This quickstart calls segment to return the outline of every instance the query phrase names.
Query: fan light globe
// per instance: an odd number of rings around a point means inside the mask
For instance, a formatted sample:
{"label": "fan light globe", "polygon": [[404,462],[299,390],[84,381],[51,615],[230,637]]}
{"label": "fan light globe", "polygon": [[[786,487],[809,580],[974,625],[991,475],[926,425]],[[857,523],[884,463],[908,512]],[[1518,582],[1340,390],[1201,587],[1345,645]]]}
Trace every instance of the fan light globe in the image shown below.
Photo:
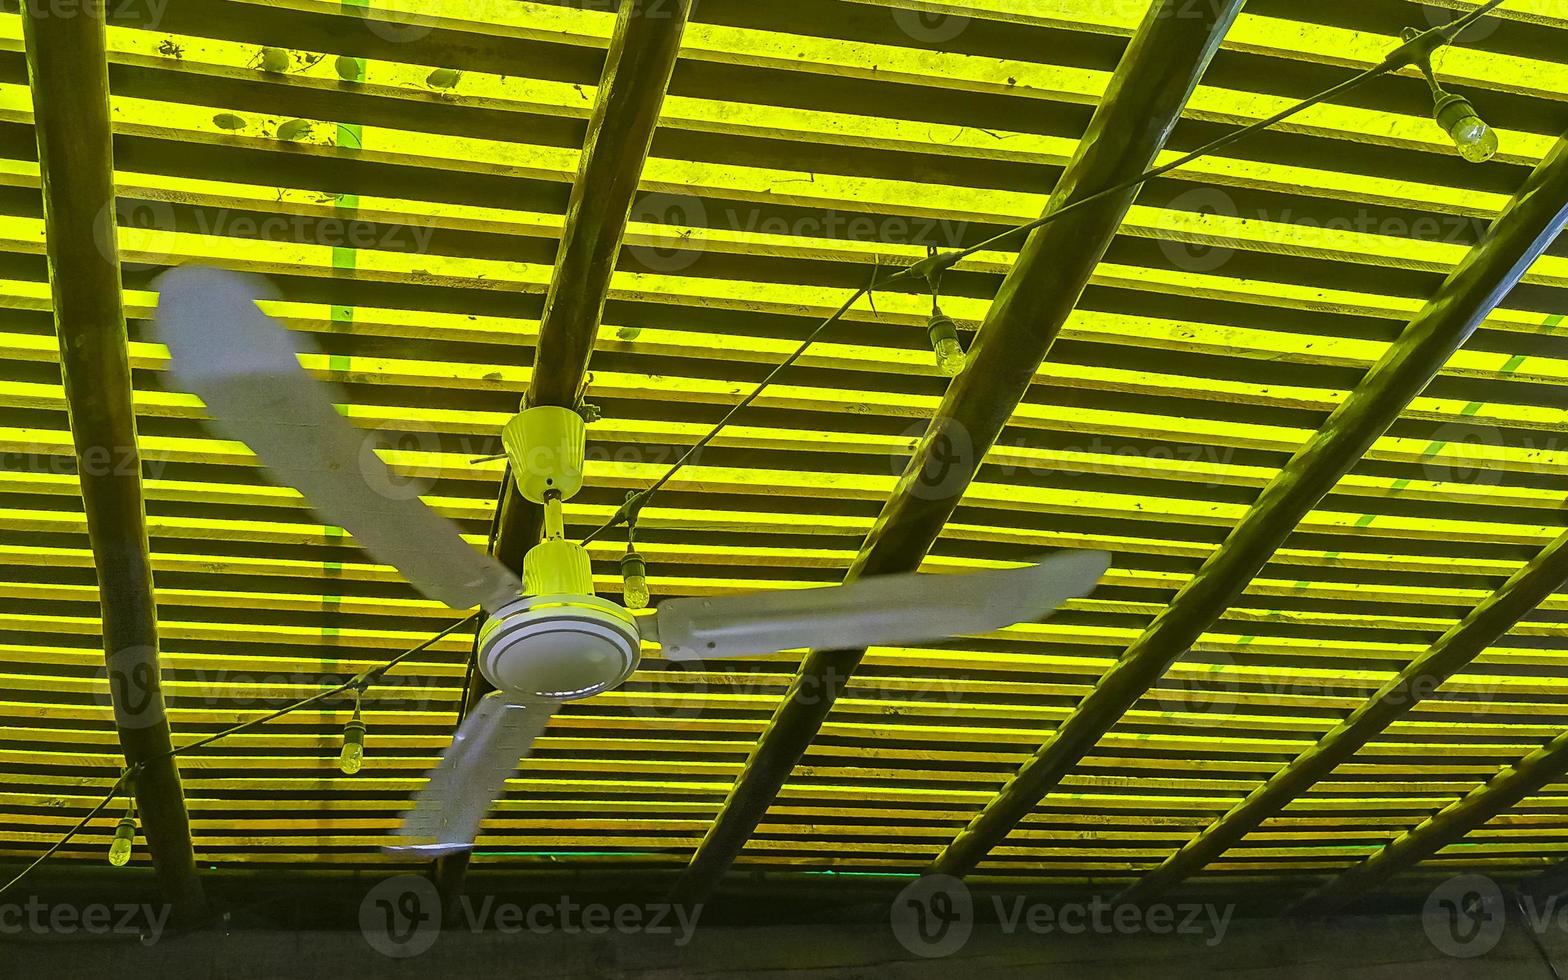
{"label": "fan light globe", "polygon": [[615,688],[632,673],[638,661],[641,642],[635,619],[624,607],[589,595],[547,595],[523,598],[500,609],[481,631],[479,669],[497,689],[524,700],[577,701]]}

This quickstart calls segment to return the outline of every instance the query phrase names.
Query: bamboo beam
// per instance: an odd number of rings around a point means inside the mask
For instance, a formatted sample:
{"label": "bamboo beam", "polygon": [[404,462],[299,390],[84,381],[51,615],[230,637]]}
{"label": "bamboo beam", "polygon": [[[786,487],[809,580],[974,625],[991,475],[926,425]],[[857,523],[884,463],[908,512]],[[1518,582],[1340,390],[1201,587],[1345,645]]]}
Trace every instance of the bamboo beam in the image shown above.
{"label": "bamboo beam", "polygon": [[159,676],[157,618],[145,518],[117,244],[115,196],[103,6],[86,5],[66,16],[26,4],[22,21],[39,156],[51,294],[60,350],[60,367],[78,465],[80,489],[97,574],[103,638],[118,735],[128,765],[144,764],[134,783],[141,824],[164,895],[182,916],[195,920],[206,912],[203,891],[196,872],[189,822],[171,741]]}
{"label": "bamboo beam", "polygon": [[1471,662],[1568,581],[1568,533],[1563,534],[1486,599],[1313,746],[1267,780],[1223,816],[1120,895],[1117,902],[1149,902],[1214,860],[1340,765],[1352,759],[1360,749]]}
{"label": "bamboo beam", "polygon": [[[604,64],[544,308],[530,383],[522,408],[550,406],[577,408],[630,212],[659,119],[690,12],[691,0],[624,0]],[[542,536],[543,508],[522,499],[509,472],[499,496],[493,552],[505,565],[520,573],[525,554]],[[461,891],[469,854],[463,852],[437,861],[432,873],[445,900]],[[472,672],[463,704],[472,705],[492,688],[477,669]]]}
{"label": "bamboo beam", "polygon": [[1148,690],[1180,655],[1191,647],[1243,591],[1312,508],[1332,489],[1521,279],[1534,261],[1550,246],[1568,218],[1568,141],[1565,137],[1536,170],[1483,238],[1324,425],[1263,490],[1257,501],[1221,545],[1044,744],[931,866],[934,872],[962,875],[972,870]]}
{"label": "bamboo beam", "polygon": [[1433,855],[1568,773],[1568,732],[1565,732],[1466,795],[1384,846],[1378,852],[1307,895],[1292,910],[1310,914],[1330,914],[1387,882],[1390,878]]}
{"label": "bamboo beam", "polygon": [[[1003,283],[980,330],[966,371],[949,387],[933,421],[845,577],[916,571],[1028,388],[1138,193],[1136,189],[1113,195],[1032,233]],[[1047,204],[1046,213],[1136,177],[1151,167],[1244,0],[1228,0],[1193,11],[1177,0],[1156,1],[1124,54],[1079,146]],[[717,887],[822,725],[865,650],[814,651],[806,658],[675,891],[679,901],[702,901]]]}

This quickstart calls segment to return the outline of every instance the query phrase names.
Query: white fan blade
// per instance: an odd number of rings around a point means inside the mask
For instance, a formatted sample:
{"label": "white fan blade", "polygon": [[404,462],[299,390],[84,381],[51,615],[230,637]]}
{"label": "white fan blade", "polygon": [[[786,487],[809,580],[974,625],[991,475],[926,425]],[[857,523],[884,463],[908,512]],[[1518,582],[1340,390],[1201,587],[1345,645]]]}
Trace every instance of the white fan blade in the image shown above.
{"label": "white fan blade", "polygon": [[292,333],[259,310],[255,301],[271,293],[264,281],[256,277],[204,267],[181,267],[159,278],[158,333],[172,354],[171,370],[177,385],[201,397],[221,431],[249,446],[277,479],[298,489],[319,514],[347,530],[361,547],[377,561],[394,566],[423,594],[461,610],[480,605],[491,611],[520,594],[520,582],[506,567],[467,544],[452,523],[425,506],[414,493],[398,490],[390,472],[367,442],[367,436],[336,412],[325,388],[298,365]]}
{"label": "white fan blade", "polygon": [[414,808],[405,816],[399,835],[405,842],[386,849],[393,852],[435,856],[471,848],[483,820],[503,791],[506,780],[517,772],[520,760],[527,755],[535,738],[545,729],[558,703],[550,701],[517,702],[496,691],[482,698],[457,731],[439,766],[432,772],[425,788],[416,797]]}
{"label": "white fan blade", "polygon": [[647,638],[659,641],[666,660],[683,661],[752,656],[799,648],[823,650],[938,641],[954,636],[983,633],[1015,624],[1040,620],[1066,600],[1089,595],[1109,566],[1110,556],[1103,552],[1076,551],[1063,553],[1026,567],[959,574],[910,574],[870,577],[835,587],[668,600],[659,604],[655,617],[643,617]]}

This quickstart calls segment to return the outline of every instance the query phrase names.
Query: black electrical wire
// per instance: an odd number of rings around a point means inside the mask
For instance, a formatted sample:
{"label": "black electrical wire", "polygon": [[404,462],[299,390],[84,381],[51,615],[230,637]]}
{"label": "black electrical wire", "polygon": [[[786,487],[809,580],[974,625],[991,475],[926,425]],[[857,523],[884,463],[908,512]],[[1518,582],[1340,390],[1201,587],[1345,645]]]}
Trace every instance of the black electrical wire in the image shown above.
{"label": "black electrical wire", "polygon": [[249,730],[289,713],[305,708],[353,689],[362,691],[409,657],[424,650],[479,618],[483,613],[476,612],[456,622],[385,663],[364,672],[337,686],[285,707],[260,718],[249,721],[188,744],[180,746],[147,760],[143,765],[173,757],[203,747],[221,739]]}
{"label": "black electrical wire", "polygon": [[1412,65],[1419,65],[1437,48],[1449,43],[1473,22],[1501,5],[1505,0],[1492,1],[1458,20],[1415,36],[1394,51],[1381,63],[1273,116],[1227,134],[1166,164],[1156,167],[1133,179],[1102,190],[972,246],[941,256],[945,267],[1014,236],[1030,232],[1093,202],[1098,198],[1127,191],[1198,160],[1260,131],[1267,129],[1375,79]]}
{"label": "black electrical wire", "polygon": [[1516,890],[1514,895],[1516,906],[1520,914],[1520,920],[1526,932],[1545,966],[1555,980],[1564,980],[1532,923],[1532,918],[1525,904],[1524,895]]}
{"label": "black electrical wire", "polygon": [[0,897],[5,894],[48,858],[55,853],[68,842],[111,803],[126,783],[140,768],[139,764],[125,770],[104,798],[85,816],[57,842],[4,885],[0,887]]}
{"label": "black electrical wire", "polygon": [[257,719],[238,725],[133,764],[126,769],[100,802],[56,843],[0,888],[1,897],[72,839],[109,805],[127,783],[151,764],[203,748],[221,739],[247,731],[287,714],[303,709],[351,690],[360,693],[402,662],[478,619],[483,613],[475,612],[449,626],[384,663],[360,673],[345,683],[284,707]]}
{"label": "black electrical wire", "polygon": [[1137,177],[1062,205],[1035,219],[960,250],[932,254],[883,278],[875,277],[809,333],[783,362],[773,368],[742,400],[725,413],[711,429],[675,461],[653,485],[637,493],[613,515],[583,538],[583,545],[626,520],[631,507],[642,507],[660,490],[737,415],[752,404],[782,371],[793,365],[826,330],[841,319],[859,299],[880,289],[919,278],[934,286],[944,271],[962,260],[1013,237],[1029,233],[1104,198],[1126,192],[1282,122],[1375,79],[1428,59],[1434,51],[1452,42],[1471,24],[1502,5],[1505,0],[1491,0],[1462,18],[1414,36],[1390,53],[1382,62],[1268,118],[1236,130]]}
{"label": "black electrical wire", "polygon": [[603,532],[626,520],[629,513],[641,507],[671,479],[696,454],[706,447],[735,416],[754,402],[777,375],[795,363],[821,334],[840,319],[861,298],[880,286],[896,281],[898,276],[907,273],[907,269],[879,284],[875,283],[861,287],[832,314],[816,327],[786,359],[774,367],[750,393],[734,406],[703,436],[695,443],[650,487],[637,493],[608,520],[585,536],[582,543],[587,544]]}

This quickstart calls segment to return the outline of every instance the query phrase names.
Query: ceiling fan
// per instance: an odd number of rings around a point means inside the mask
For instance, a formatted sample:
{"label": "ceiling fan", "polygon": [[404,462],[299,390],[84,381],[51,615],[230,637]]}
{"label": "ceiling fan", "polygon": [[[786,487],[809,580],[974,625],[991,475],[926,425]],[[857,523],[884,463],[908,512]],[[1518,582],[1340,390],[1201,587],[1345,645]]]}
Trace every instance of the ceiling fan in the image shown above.
{"label": "ceiling fan", "polygon": [[363,433],[335,411],[327,387],[310,378],[297,361],[294,335],[256,306],[272,292],[259,277],[190,265],[168,272],[159,281],[158,332],[172,353],[171,371],[178,385],[202,398],[221,432],[248,444],[276,479],[300,490],[318,513],[346,529],[372,558],[395,567],[422,594],[461,610],[484,607],[477,667],[497,689],[473,707],[401,825],[396,851],[436,855],[471,848],[482,821],[559,704],[611,691],[633,674],[644,641],[660,645],[665,660],[684,661],[747,657],[800,648],[835,649],[929,642],[1041,619],[1067,599],[1089,594],[1110,564],[1103,552],[1066,551],[1029,566],[952,575],[911,574],[870,577],[843,586],[667,600],[652,615],[636,616],[620,605],[594,595],[588,551],[565,537],[562,504],[582,486],[585,433],[582,417],[566,408],[542,407],[525,410],[504,427],[503,440],[520,493],[545,508],[545,539],[527,553],[521,582],[508,568],[464,542],[454,525],[409,493],[402,493]]}

